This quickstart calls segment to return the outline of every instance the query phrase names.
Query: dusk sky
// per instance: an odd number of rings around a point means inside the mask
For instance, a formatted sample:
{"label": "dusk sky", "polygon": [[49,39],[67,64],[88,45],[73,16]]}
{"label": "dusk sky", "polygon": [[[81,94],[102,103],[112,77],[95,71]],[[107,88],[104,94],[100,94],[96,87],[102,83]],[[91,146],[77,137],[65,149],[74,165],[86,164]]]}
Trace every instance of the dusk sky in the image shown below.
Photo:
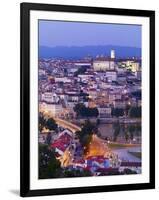
{"label": "dusk sky", "polygon": [[52,47],[59,46],[75,46],[98,45],[112,45],[132,47],[137,47],[141,48],[141,29],[142,27],[138,25],[132,25],[110,24],[90,23],[68,22],[54,21],[50,21],[40,20],[39,23],[39,45],[42,46]]}

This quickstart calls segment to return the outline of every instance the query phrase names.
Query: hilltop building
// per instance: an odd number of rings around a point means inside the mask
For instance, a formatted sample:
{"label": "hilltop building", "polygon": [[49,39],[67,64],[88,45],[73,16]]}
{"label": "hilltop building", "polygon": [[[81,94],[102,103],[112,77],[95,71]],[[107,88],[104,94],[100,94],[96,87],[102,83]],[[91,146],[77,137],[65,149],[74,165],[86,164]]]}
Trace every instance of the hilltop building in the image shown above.
{"label": "hilltop building", "polygon": [[102,56],[99,57],[99,56],[95,58],[97,59],[93,60],[93,67],[94,71],[101,71],[114,70],[115,68],[115,51],[113,50],[111,50],[111,54],[110,57],[106,57]]}

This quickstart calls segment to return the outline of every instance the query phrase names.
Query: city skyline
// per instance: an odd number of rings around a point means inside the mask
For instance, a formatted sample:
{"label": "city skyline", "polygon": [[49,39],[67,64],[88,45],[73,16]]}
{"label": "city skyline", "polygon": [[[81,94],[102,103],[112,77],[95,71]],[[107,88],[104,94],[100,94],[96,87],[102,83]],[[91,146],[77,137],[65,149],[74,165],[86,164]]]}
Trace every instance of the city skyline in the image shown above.
{"label": "city skyline", "polygon": [[[39,133],[38,137],[39,147],[39,179],[76,177],[97,176],[137,174],[142,174],[142,150],[141,146],[142,142],[142,90],[141,86],[142,78],[141,33],[141,26],[132,25],[66,22],[48,21],[39,21],[39,44],[38,67],[38,89],[39,111]],[[117,46],[125,46],[137,46],[138,48],[134,47],[120,48]],[[84,47],[72,48],[79,45]],[[51,46],[46,48],[40,45]],[[59,45],[63,47],[56,47]]]}
{"label": "city skyline", "polygon": [[39,20],[39,46],[55,47],[60,46],[64,46],[68,47],[75,46],[81,47],[84,46],[90,46],[111,45],[131,47],[141,48],[141,28],[143,28],[139,25],[116,24],[96,23],[83,22],[49,21],[43,20]]}

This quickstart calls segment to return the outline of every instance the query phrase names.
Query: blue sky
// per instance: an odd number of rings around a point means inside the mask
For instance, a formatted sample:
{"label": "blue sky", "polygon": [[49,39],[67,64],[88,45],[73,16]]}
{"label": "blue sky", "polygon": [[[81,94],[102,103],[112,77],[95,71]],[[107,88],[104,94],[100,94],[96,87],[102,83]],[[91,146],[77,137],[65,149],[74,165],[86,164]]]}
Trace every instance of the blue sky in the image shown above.
{"label": "blue sky", "polygon": [[138,25],[130,25],[112,24],[90,23],[74,22],[54,21],[50,21],[40,20],[39,23],[39,45],[42,46],[54,47],[57,46],[75,46],[98,45],[115,45],[120,46],[137,47],[141,48],[141,29],[142,27]]}

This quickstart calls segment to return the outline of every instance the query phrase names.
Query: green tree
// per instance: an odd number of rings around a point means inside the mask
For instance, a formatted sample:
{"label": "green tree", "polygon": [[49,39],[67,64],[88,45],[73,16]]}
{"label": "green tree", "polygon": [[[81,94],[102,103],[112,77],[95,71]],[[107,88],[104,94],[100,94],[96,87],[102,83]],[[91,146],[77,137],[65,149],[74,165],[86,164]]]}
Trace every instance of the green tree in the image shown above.
{"label": "green tree", "polygon": [[128,126],[128,130],[130,134],[130,138],[132,141],[134,137],[135,127],[133,124]]}
{"label": "green tree", "polygon": [[128,168],[125,168],[123,172],[125,174],[137,174],[137,172],[132,170]]}
{"label": "green tree", "polygon": [[119,121],[117,121],[117,122],[113,124],[114,134],[113,141],[116,141],[118,136],[120,133],[120,129],[121,129]]}
{"label": "green tree", "polygon": [[100,121],[99,117],[96,121],[96,125],[99,126],[100,125]]}
{"label": "green tree", "polygon": [[96,117],[100,114],[99,113],[97,108],[90,108],[85,106],[84,104],[81,103],[77,104],[76,104],[74,108],[74,110],[79,118],[79,116],[86,117]]}
{"label": "green tree", "polygon": [[39,130],[41,133],[43,129],[46,125],[46,120],[43,114],[43,113],[40,112],[39,115],[39,124],[38,122],[39,126]]}
{"label": "green tree", "polygon": [[124,125],[124,134],[126,142],[129,140],[129,135],[128,126],[126,125]]}
{"label": "green tree", "polygon": [[50,130],[57,130],[57,125],[54,119],[53,118],[49,118],[46,122],[46,128],[48,128]]}
{"label": "green tree", "polygon": [[124,114],[124,109],[120,108],[112,108],[112,114],[111,112],[112,116],[113,116],[117,117],[125,115]]}
{"label": "green tree", "polygon": [[129,116],[133,118],[141,118],[141,107],[131,107],[129,111]]}
{"label": "green tree", "polygon": [[81,110],[84,110],[85,108],[84,104],[80,103],[78,104],[76,104],[74,108],[73,108],[77,115],[78,116],[82,115],[81,114]]}
{"label": "green tree", "polygon": [[87,67],[85,66],[83,66],[79,68],[74,74],[74,76],[78,76],[79,74],[83,74],[87,71]]}
{"label": "green tree", "polygon": [[125,113],[127,117],[129,115],[129,111],[131,107],[129,104],[127,104],[125,109]]}
{"label": "green tree", "polygon": [[57,160],[55,156],[55,152],[51,149],[49,149],[48,145],[44,145],[40,144],[39,147],[39,178],[42,179],[53,178],[60,177],[62,173],[62,170],[60,165],[60,161]]}
{"label": "green tree", "polygon": [[86,120],[81,130],[81,131],[76,132],[76,133],[78,136],[80,142],[84,150],[84,153],[86,153],[88,149],[89,145],[90,141],[91,143],[93,133],[95,133],[95,129],[96,127],[88,120]]}
{"label": "green tree", "polygon": [[138,137],[141,133],[141,124],[136,124],[136,128],[135,126],[136,130],[135,128],[136,134]]}
{"label": "green tree", "polygon": [[91,176],[92,175],[90,171],[85,170],[71,169],[72,170],[67,169],[65,170],[64,171],[63,176],[66,177],[84,177]]}

